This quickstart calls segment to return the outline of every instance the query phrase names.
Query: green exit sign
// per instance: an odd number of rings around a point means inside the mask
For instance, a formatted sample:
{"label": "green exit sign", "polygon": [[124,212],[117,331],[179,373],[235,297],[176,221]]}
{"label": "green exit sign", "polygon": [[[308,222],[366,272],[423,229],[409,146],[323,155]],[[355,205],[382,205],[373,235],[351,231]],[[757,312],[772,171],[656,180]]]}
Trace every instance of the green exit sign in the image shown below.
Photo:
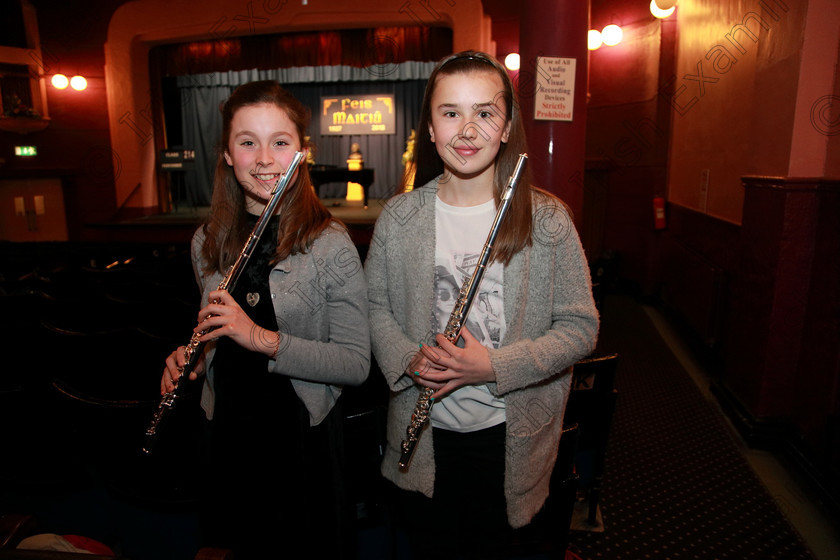
{"label": "green exit sign", "polygon": [[37,148],[34,146],[15,146],[15,155],[24,157],[35,156],[37,155]]}

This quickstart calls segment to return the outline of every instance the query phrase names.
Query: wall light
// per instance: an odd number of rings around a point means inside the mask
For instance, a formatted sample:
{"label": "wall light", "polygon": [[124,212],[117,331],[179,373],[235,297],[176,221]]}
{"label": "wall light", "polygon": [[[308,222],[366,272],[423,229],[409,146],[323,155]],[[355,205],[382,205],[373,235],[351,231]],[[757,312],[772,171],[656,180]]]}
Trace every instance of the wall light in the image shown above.
{"label": "wall light", "polygon": [[610,46],[614,46],[621,42],[623,36],[623,32],[619,26],[614,24],[610,24],[603,29],[601,33],[601,37],[604,44]]}
{"label": "wall light", "polygon": [[86,89],[87,85],[87,81],[83,76],[77,75],[69,79],[63,74],[54,74],[51,80],[51,84],[57,89],[67,89],[68,85],[77,91],[82,91]]}
{"label": "wall light", "polygon": [[669,17],[675,10],[675,2],[668,0],[651,0],[650,7],[651,14],[658,18],[662,19]]}
{"label": "wall light", "polygon": [[57,89],[63,89],[67,88],[69,84],[69,80],[65,75],[61,74],[55,74],[51,80],[52,85]]}
{"label": "wall light", "polygon": [[661,10],[669,10],[677,4],[677,0],[654,0],[657,7]]}
{"label": "wall light", "polygon": [[603,43],[602,39],[601,34],[598,30],[592,29],[588,31],[588,38],[587,36],[589,50],[596,50],[601,47],[602,43]]}
{"label": "wall light", "polygon": [[85,78],[81,76],[77,75],[77,76],[72,77],[70,81],[70,85],[74,90],[79,91],[83,91],[87,86],[87,82]]}
{"label": "wall light", "polygon": [[506,68],[512,71],[519,70],[520,66],[520,55],[517,53],[509,53],[505,58],[505,64]]}

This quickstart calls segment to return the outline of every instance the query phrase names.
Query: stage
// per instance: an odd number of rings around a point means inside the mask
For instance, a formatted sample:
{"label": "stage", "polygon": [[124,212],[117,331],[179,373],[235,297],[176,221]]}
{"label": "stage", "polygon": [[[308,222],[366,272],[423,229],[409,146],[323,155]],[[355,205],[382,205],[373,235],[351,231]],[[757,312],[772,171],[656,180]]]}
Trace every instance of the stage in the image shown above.
{"label": "stage", "polygon": [[[101,233],[107,231],[108,240],[119,241],[189,242],[195,229],[204,222],[210,211],[210,206],[189,206],[182,204],[174,205],[171,212],[131,217],[117,218],[104,222],[94,223],[87,226]],[[353,241],[361,249],[368,245],[376,221],[386,201],[382,199],[369,199],[367,207],[362,202],[349,201],[339,198],[324,198],[322,201],[334,217],[346,225]]]}

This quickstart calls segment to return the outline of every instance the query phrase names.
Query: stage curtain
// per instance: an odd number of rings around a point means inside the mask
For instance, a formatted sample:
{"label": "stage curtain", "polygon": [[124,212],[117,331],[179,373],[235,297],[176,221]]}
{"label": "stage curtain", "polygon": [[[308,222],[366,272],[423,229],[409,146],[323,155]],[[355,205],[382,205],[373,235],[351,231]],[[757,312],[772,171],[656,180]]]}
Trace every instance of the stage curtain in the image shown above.
{"label": "stage curtain", "polygon": [[[387,197],[395,190],[402,172],[401,157],[411,131],[416,125],[425,83],[436,61],[452,52],[452,30],[445,27],[386,27],[305,32],[237,37],[227,36],[222,25],[214,34],[214,39],[154,47],[150,55],[157,64],[164,85],[161,93],[166,107],[172,102],[178,109],[165,109],[167,146],[196,150],[196,169],[183,174],[184,197],[191,206],[209,205],[218,139],[221,131],[219,106],[237,86],[250,80],[276,79],[312,109],[313,116],[309,132],[316,151],[316,164],[345,166],[352,142],[360,143],[365,167],[375,169],[376,179],[368,195],[372,198]],[[321,96],[365,94],[394,93],[397,108],[396,131],[393,135],[321,136],[318,110]],[[344,196],[342,185],[328,185],[321,192],[324,197]]]}
{"label": "stage curtain", "polygon": [[[365,68],[342,66],[323,66],[234,71],[179,77],[177,81],[181,104],[181,124],[183,132],[183,147],[196,151],[195,169],[184,176],[187,201],[194,206],[209,205],[221,126],[220,105],[237,86],[255,80],[273,79],[279,82],[313,111],[308,133],[315,150],[316,163],[344,167],[353,142],[359,143],[364,160],[364,167],[375,169],[375,180],[368,194],[369,198],[387,198],[395,191],[402,173],[401,159],[410,131],[416,127],[426,81],[434,66],[435,62],[407,62],[399,64],[386,63]],[[390,93],[394,95],[396,110],[395,134],[381,135],[364,135],[320,136],[320,96],[377,94]],[[326,185],[321,192],[323,197],[344,197],[345,185]]]}
{"label": "stage curtain", "polygon": [[162,45],[155,48],[160,64],[163,76],[179,76],[235,70],[320,66],[341,66],[364,67],[385,64],[397,64],[408,61],[436,61],[452,52],[452,31],[447,27],[388,27],[308,32],[224,38],[171,45]]}

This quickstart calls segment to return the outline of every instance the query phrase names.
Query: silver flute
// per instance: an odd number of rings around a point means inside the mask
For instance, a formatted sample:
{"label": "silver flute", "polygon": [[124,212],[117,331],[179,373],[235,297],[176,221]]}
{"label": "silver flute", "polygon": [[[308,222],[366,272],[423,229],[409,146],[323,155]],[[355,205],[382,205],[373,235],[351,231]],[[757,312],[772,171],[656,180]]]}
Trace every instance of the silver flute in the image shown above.
{"label": "silver flute", "polygon": [[[492,252],[494,243],[501,224],[505,216],[527,160],[528,155],[522,152],[502,194],[497,213],[478,261],[472,275],[463,282],[453,309],[443,333],[444,337],[454,345],[457,341],[479,287]],[[404,439],[401,444],[400,468],[407,469],[422,431],[430,418],[433,389],[426,387],[421,390]]]}
{"label": "silver flute", "polygon": [[[229,269],[219,285],[218,290],[232,291],[235,285],[258,243],[268,223],[284,193],[295,171],[304,157],[304,152],[296,152],[289,166],[276,183],[268,201],[265,206],[246,242],[233,265]],[[175,406],[176,402],[180,395],[179,390],[187,383],[181,383],[193,370],[202,352],[205,343],[200,340],[201,336],[214,329],[209,329],[198,333],[194,333],[184,350],[185,365],[179,368],[179,374],[175,384],[175,389],[164,394],[161,399],[149,425],[145,433],[145,441],[141,451],[145,454],[150,454],[154,447],[163,424]]]}

